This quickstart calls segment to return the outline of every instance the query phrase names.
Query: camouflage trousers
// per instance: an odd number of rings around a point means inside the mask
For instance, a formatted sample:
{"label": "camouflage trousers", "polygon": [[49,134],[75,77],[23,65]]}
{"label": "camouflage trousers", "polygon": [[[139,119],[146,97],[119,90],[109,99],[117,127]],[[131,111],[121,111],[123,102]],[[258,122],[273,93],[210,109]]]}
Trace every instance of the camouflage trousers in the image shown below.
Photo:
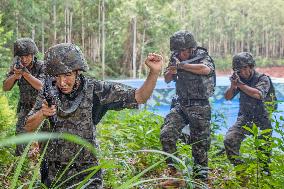
{"label": "camouflage trousers", "polygon": [[[163,150],[168,153],[173,153],[177,151],[176,144],[181,134],[183,128],[189,123],[190,129],[190,142],[192,146],[192,155],[194,159],[194,163],[195,173],[197,173],[196,178],[199,178],[198,173],[202,174],[201,179],[207,179],[208,161],[208,155],[207,153],[210,147],[210,130],[211,108],[208,102],[208,105],[182,105],[178,104],[172,108],[170,112],[166,117],[161,129],[160,139],[162,144]],[[174,161],[168,157],[167,162],[170,166]]]}
{"label": "camouflage trousers", "polygon": [[[84,180],[93,170],[81,173],[80,172],[92,167],[96,165],[91,163],[72,164],[67,170],[61,177],[62,172],[64,171],[68,163],[54,162],[46,161],[48,162],[43,162],[41,172],[41,174],[45,173],[47,178],[42,177],[42,181],[44,184],[50,188],[61,185],[60,186],[59,188],[64,188],[68,189],[75,188],[80,184],[80,182]],[[87,186],[83,188],[94,189],[101,189],[103,188],[101,170],[100,170],[94,174],[96,175],[91,176],[87,182],[84,186]]]}
{"label": "camouflage trousers", "polygon": [[[224,142],[226,153],[228,158],[232,164],[237,165],[243,163],[243,161],[238,157],[240,156],[239,152],[242,141],[245,139],[246,135],[251,135],[251,133],[243,128],[244,124],[245,125],[249,127],[252,128],[254,122],[258,128],[262,130],[268,129],[272,129],[271,122],[268,117],[265,116],[256,118],[249,118],[245,116],[241,115],[237,117],[237,119],[236,123],[230,128],[226,134]],[[265,166],[269,166],[266,164],[270,161],[269,158],[271,151],[264,150],[264,148],[260,148],[259,150],[262,150],[264,155],[266,155],[267,159],[268,160],[264,162]],[[266,145],[269,145],[269,139],[265,139],[268,137],[260,136],[258,137],[267,141]],[[272,135],[272,131],[265,134],[266,136],[270,136]]]}

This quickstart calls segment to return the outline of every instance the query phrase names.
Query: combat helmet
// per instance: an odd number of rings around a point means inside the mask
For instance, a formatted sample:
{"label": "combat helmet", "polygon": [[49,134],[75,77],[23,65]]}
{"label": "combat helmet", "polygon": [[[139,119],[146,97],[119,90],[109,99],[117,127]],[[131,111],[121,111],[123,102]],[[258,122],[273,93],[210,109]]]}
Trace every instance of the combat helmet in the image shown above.
{"label": "combat helmet", "polygon": [[46,73],[51,76],[55,76],[59,74],[62,74],[70,72],[77,70],[83,71],[87,71],[88,70],[88,66],[85,60],[84,56],[79,47],[74,44],[70,43],[62,43],[51,47],[46,51],[44,59],[46,66]]}
{"label": "combat helmet", "polygon": [[196,48],[197,44],[192,33],[188,31],[179,31],[175,33],[170,37],[170,50],[173,51],[180,51],[191,48]]}
{"label": "combat helmet", "polygon": [[17,39],[14,43],[14,56],[24,56],[29,54],[33,54],[34,55],[38,53],[38,49],[35,43],[32,39],[28,38],[19,38],[21,39]]}
{"label": "combat helmet", "polygon": [[246,52],[243,52],[239,53],[233,56],[232,66],[233,70],[238,70],[245,66],[255,67],[254,66],[256,65],[255,61],[253,57],[250,53]]}

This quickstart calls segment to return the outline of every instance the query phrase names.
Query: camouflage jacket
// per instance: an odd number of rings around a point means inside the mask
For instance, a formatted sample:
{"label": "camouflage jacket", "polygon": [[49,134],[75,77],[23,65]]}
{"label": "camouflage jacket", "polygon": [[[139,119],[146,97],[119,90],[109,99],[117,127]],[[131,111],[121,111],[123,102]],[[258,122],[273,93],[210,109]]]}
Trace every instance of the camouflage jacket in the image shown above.
{"label": "camouflage jacket", "polygon": [[268,116],[268,112],[266,111],[265,104],[265,100],[267,95],[270,88],[270,81],[268,77],[255,71],[254,72],[251,77],[247,80],[242,79],[241,81],[247,85],[253,88],[255,88],[259,90],[261,95],[261,99],[258,99],[251,97],[239,89],[235,90],[234,92],[234,96],[236,96],[239,92],[240,94],[240,98],[239,102],[240,104],[239,115],[244,115],[250,117],[259,117]]}
{"label": "camouflage jacket", "polygon": [[[209,67],[211,72],[207,75],[203,75],[195,74],[191,72],[183,70],[177,70],[176,91],[179,100],[200,99],[207,99],[211,96],[212,96],[214,92],[215,82],[215,70],[214,62],[213,61],[209,55],[208,54],[205,58],[192,64],[203,64]],[[201,48],[197,48],[196,52],[195,50],[195,55],[197,56],[203,53],[206,49]],[[170,61],[169,66],[173,65]]]}
{"label": "camouflage jacket", "polygon": [[[100,120],[107,110],[112,109],[117,110],[125,108],[137,108],[137,103],[135,99],[135,89],[129,88],[121,84],[105,82],[81,77],[81,84],[76,94],[66,95],[59,92],[58,98],[59,98],[57,106],[57,118],[55,124],[50,127],[48,131],[61,133],[65,132],[77,135],[87,140],[95,146],[97,146],[96,139],[96,125]],[[69,162],[81,148],[81,150],[75,162],[79,163],[86,162],[84,163],[96,162],[96,158],[87,150],[69,142],[61,140],[55,140],[51,141],[47,150],[47,160],[52,161]],[[42,97],[39,97],[34,108],[29,114],[29,116],[41,108],[42,101]]]}
{"label": "camouflage jacket", "polygon": [[[17,79],[17,84],[19,87],[20,98],[19,99],[17,111],[18,113],[22,108],[26,109],[27,113],[31,110],[36,100],[37,94],[38,96],[39,91],[32,87],[24,78],[25,77],[21,77],[18,81]],[[33,64],[31,68],[27,70],[36,78],[40,80],[41,80],[42,83],[44,83],[45,74],[44,73],[44,65],[43,61],[38,61],[35,57],[35,60],[31,63]],[[7,78],[14,74],[14,73],[15,72],[11,71],[7,74]]]}

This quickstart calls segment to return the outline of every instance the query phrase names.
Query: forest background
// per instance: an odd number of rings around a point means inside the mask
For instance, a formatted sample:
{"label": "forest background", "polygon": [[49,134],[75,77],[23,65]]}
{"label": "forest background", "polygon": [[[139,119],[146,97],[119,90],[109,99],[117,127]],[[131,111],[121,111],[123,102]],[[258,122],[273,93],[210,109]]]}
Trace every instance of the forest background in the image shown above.
{"label": "forest background", "polygon": [[[13,92],[6,93],[2,92],[2,81],[13,60],[13,42],[19,37],[31,37],[36,43],[40,52],[38,56],[42,59],[45,51],[51,46],[58,43],[71,42],[80,46],[90,67],[89,75],[93,76],[99,79],[109,79],[142,78],[146,76],[148,70],[143,63],[148,52],[157,52],[162,54],[165,59],[165,68],[170,54],[169,47],[169,37],[177,30],[185,29],[193,32],[199,46],[206,47],[215,61],[217,73],[231,73],[231,58],[236,52],[249,51],[256,57],[258,67],[263,67],[274,72],[283,70],[284,63],[284,2],[280,0],[230,0],[130,0],[126,1],[120,0],[0,0],[0,125],[0,139],[13,135],[15,129],[18,89],[14,87]],[[159,141],[159,128],[163,121],[161,117],[155,116],[148,112],[143,111],[137,114],[126,111],[118,113],[108,114],[98,130],[101,143],[102,157],[110,157],[106,161],[111,161],[115,168],[105,173],[106,187],[111,188],[117,188],[124,183],[132,184],[141,178],[153,178],[162,174],[165,165],[160,165],[155,169],[151,168],[146,175],[141,175],[133,180],[134,176],[142,172],[149,166],[157,163],[163,156],[154,154],[145,156],[145,152],[133,153],[133,151],[143,149],[161,149]],[[254,172],[254,168],[258,166],[254,160],[259,156],[258,152],[252,153],[252,149],[259,143],[257,137],[253,137],[245,143],[242,152],[247,156],[245,160],[250,168],[250,188],[278,188],[284,185],[283,173],[284,169],[283,160],[283,117],[281,121],[275,120],[277,126],[276,130],[282,138],[273,140],[274,147],[278,147],[273,156],[271,167],[274,176],[270,178],[265,177],[260,180],[259,173]],[[239,184],[232,172],[233,168],[224,155],[216,156],[222,148],[222,137],[214,134],[210,156],[210,178],[214,178],[211,184],[212,188],[238,188]],[[15,169],[19,171],[19,160],[13,156],[14,146],[0,147],[0,187],[21,186],[28,182],[33,173],[27,166],[22,169],[28,173],[26,177],[18,178]],[[179,146],[179,153],[183,160],[191,158],[189,145]],[[222,115],[213,115],[213,125],[216,129],[222,125]],[[255,136],[259,131],[253,130]],[[156,188],[151,185],[145,188]]]}
{"label": "forest background", "polygon": [[[199,45],[206,48],[215,60],[217,70],[228,70],[231,66],[231,58],[233,54],[243,51],[249,51],[258,59],[257,66],[277,66],[284,65],[283,57],[284,53],[284,18],[284,1],[278,0],[266,1],[262,0],[256,1],[233,0],[229,2],[225,0],[209,0],[205,1],[197,0],[190,1],[186,0],[133,0],[129,1],[115,0],[22,0],[1,0],[0,8],[1,18],[1,37],[2,47],[12,49],[13,41],[20,37],[30,37],[34,39],[42,55],[52,45],[64,42],[73,42],[81,47],[91,68],[91,73],[100,79],[109,78],[144,77],[147,71],[143,63],[148,52],[159,52],[167,59],[169,55],[169,37],[177,30],[185,29],[193,32]],[[3,56],[12,57],[12,50],[8,54],[2,52],[1,67],[9,65],[11,61],[7,61]]]}

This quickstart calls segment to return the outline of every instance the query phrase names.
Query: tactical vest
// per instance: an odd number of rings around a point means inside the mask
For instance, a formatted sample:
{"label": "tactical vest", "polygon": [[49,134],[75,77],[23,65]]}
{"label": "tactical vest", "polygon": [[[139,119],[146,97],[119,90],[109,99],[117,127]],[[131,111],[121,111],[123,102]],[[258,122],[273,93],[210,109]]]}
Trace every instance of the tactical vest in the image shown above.
{"label": "tactical vest", "polygon": [[[87,140],[89,142],[95,146],[97,146],[95,137],[96,129],[95,124],[94,126],[92,115],[93,101],[94,81],[85,79],[83,90],[71,101],[63,95],[61,97],[60,102],[57,108],[57,121],[53,128],[53,132],[57,132],[62,133],[64,132],[76,135]],[[76,144],[62,140],[51,140],[49,146],[48,145],[47,158],[50,161],[59,161],[63,163],[65,162],[67,163],[71,161],[82,147]],[[75,159],[74,163],[92,163],[96,162],[96,159],[87,149],[83,148],[76,159]]]}
{"label": "tactical vest", "polygon": [[[30,111],[34,104],[39,91],[32,87],[32,85],[25,80],[24,77],[22,77],[18,80],[18,84],[20,93],[20,97],[18,107],[18,112],[22,106],[24,108],[27,110],[28,113]],[[33,67],[29,70],[31,74],[32,75],[36,78],[38,78],[40,74],[44,71],[42,67],[43,67],[43,62],[41,61],[35,61],[33,63]]]}
{"label": "tactical vest", "polygon": [[272,107],[270,108],[274,111],[277,110],[278,106],[276,92],[273,84],[270,77],[265,75],[266,74],[263,74],[259,77],[262,78],[260,77],[265,76],[269,78],[270,86],[270,88],[266,97],[264,101],[267,102],[266,105]]}
{"label": "tactical vest", "polygon": [[[214,78],[215,74],[215,72],[209,75],[201,75],[195,74],[191,72],[183,70],[179,70],[177,71],[176,92],[177,94],[179,99],[183,100],[196,99],[207,99],[211,96],[212,96],[214,92],[215,82]],[[198,48],[196,52],[196,56],[197,56],[202,53],[203,49]],[[204,58],[209,58],[211,62],[213,60],[208,56]],[[200,61],[196,63],[199,64]]]}
{"label": "tactical vest", "polygon": [[[264,100],[258,99],[251,97],[240,90],[240,98],[239,103],[240,101],[240,107],[239,114],[241,114],[250,117],[261,117],[268,116],[268,112],[266,110]],[[251,87],[255,88],[257,83],[259,82],[260,77],[264,76],[263,75],[255,71],[254,75],[252,77],[249,81],[243,81],[245,84]]]}

